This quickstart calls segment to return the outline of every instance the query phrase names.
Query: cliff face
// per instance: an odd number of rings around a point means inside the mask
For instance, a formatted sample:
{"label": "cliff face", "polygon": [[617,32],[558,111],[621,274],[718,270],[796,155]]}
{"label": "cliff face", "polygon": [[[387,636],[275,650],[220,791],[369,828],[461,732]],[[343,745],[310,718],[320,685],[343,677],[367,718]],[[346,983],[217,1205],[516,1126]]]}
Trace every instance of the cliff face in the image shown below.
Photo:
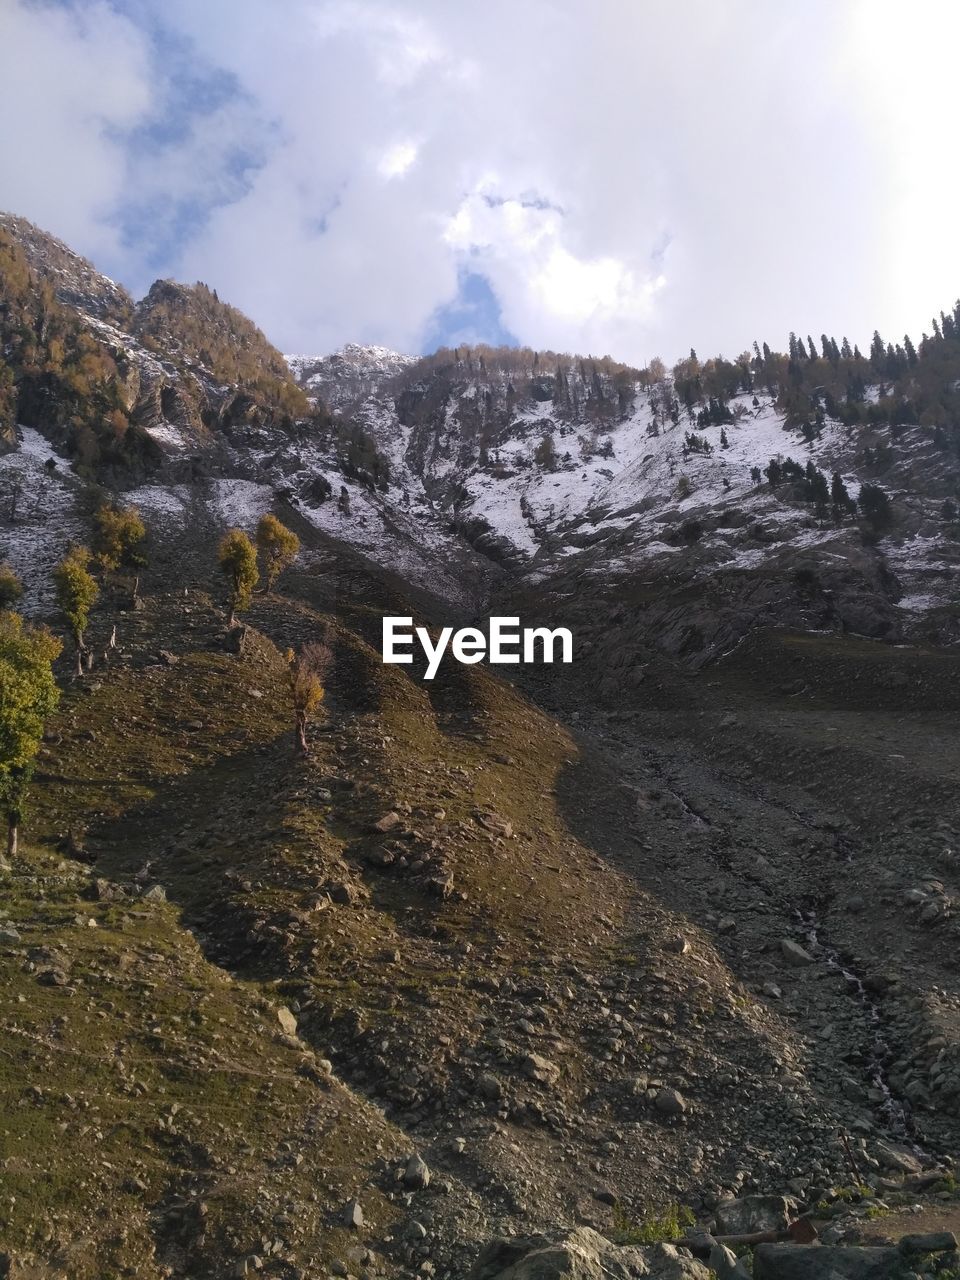
{"label": "cliff face", "polygon": [[136,306],[124,290],[59,241],[18,218],[4,214],[0,216],[0,326],[5,372],[0,379],[0,426],[9,444],[14,420],[37,427],[54,437],[84,474],[119,483],[158,469],[169,428],[194,448],[217,448],[217,435],[248,424],[289,423],[314,412],[292,378],[284,360],[249,320],[202,285],[188,287],[160,280]]}

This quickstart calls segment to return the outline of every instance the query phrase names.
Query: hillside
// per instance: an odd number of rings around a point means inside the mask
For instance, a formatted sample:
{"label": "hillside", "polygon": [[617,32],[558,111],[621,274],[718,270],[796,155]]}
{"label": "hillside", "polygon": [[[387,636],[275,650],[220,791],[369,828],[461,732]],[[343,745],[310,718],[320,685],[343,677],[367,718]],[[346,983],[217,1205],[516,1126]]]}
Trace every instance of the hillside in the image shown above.
{"label": "hillside", "polygon": [[[955,1161],[960,1142],[958,653],[956,467],[951,398],[956,339],[945,324],[902,370],[838,350],[835,386],[824,381],[831,356],[757,354],[745,363],[639,369],[553,353],[467,348],[417,359],[353,345],[332,356],[280,358],[251,323],[204,288],[161,283],[125,311],[94,273],[25,224],[0,226],[9,449],[0,458],[0,552],[26,586],[20,609],[66,636],[51,573],[71,542],[90,542],[103,498],[139,509],[148,530],[137,567],[104,572],[86,636],[93,670],[75,680],[70,644],[56,666],[62,704],[46,725],[18,852],[0,862],[0,1277],[321,1277],[518,1280],[639,1274],[693,1280],[744,1275],[710,1238],[764,1235],[751,1264],[760,1280],[819,1235],[811,1278],[874,1262],[879,1274],[950,1274],[957,1252],[928,1234],[960,1226]],[[422,625],[464,624],[497,611],[574,629],[575,663],[515,670],[444,662],[437,679],[380,661],[381,617],[410,614]],[[216,546],[228,525],[253,529],[271,511],[300,537],[299,558],[231,627]],[[121,410],[145,451],[87,458],[63,406],[73,365],[94,354],[99,376],[71,392],[94,433],[109,387],[126,388]],[[326,635],[334,655],[307,756],[296,752],[286,653]],[[923,1231],[930,1247],[852,1254]]]}

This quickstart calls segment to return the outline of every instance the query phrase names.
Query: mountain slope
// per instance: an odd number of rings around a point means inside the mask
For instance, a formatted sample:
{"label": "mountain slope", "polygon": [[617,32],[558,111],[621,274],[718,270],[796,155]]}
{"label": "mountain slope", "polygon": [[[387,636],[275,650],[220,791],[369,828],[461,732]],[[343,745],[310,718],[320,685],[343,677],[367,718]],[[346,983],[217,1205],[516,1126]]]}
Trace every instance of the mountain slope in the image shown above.
{"label": "mountain slope", "polygon": [[[626,1241],[679,1234],[686,1210],[706,1230],[732,1197],[765,1192],[804,1207],[827,1242],[911,1226],[910,1205],[955,1228],[960,1210],[952,1164],[960,1142],[960,1003],[955,960],[960,901],[955,576],[954,455],[947,423],[894,422],[892,366],[819,419],[796,399],[830,373],[808,355],[699,366],[643,370],[543,353],[462,349],[416,360],[368,347],[288,362],[307,407],[290,414],[259,379],[287,385],[276,354],[250,324],[204,290],[156,285],[149,323],[90,300],[107,287],[34,232],[8,228],[7,298],[57,332],[5,350],[12,432],[0,465],[0,552],[25,579],[24,609],[59,628],[49,574],[70,541],[88,541],[103,496],[139,507],[149,528],[136,602],[122,576],[105,580],[87,635],[96,664],[82,681],[61,660],[62,705],[45,734],[20,854],[0,866],[0,1172],[0,1275],[309,1276],[465,1277],[486,1240],[585,1226]],[[574,629],[574,664],[516,670],[444,662],[437,678],[380,661],[381,618],[404,614],[433,629],[493,612]],[[226,526],[252,527],[269,509],[300,535],[301,556],[231,632],[215,550]],[[97,354],[150,458],[84,457],[66,411],[72,351]],[[285,654],[326,635],[335,655],[308,757],[296,753]],[[892,512],[824,508],[816,476],[837,473],[851,500],[882,484]],[[49,409],[24,414],[39,375],[51,377]],[[928,353],[947,397],[950,364],[936,343]],[[59,363],[40,348],[62,332],[73,336]],[[101,402],[85,390],[73,399],[97,422]],[[223,359],[202,345],[208,319]],[[799,466],[766,474],[778,453]]]}

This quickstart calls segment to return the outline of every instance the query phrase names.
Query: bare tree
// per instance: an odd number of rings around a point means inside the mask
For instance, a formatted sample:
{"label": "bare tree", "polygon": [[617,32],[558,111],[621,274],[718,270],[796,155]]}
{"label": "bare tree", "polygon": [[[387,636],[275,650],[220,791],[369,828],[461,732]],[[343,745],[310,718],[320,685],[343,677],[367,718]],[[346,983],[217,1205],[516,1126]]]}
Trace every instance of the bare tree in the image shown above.
{"label": "bare tree", "polygon": [[333,652],[325,641],[306,643],[297,653],[290,649],[287,654],[289,679],[295,722],[296,742],[300,751],[305,753],[309,750],[306,734],[308,720],[320,706],[325,692],[325,682],[333,663]]}

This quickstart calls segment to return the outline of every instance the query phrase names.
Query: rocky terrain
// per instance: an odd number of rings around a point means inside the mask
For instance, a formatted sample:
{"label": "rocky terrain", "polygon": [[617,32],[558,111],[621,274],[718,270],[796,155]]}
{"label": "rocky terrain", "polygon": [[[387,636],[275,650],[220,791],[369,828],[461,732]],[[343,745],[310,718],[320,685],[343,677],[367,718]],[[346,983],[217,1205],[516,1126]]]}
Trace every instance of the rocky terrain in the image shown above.
{"label": "rocky terrain", "polygon": [[[63,701],[45,736],[21,851],[0,869],[0,1277],[428,1276],[502,1280],[651,1275],[675,1278],[954,1274],[960,1206],[954,1164],[960,1137],[960,929],[956,530],[944,507],[955,491],[955,460],[923,426],[855,428],[828,417],[810,441],[768,389],[729,397],[730,423],[672,422],[672,382],[610,364],[467,350],[415,361],[375,348],[282,362],[261,334],[208,291],[163,284],[138,305],[57,242],[7,216],[0,222],[52,316],[98,343],[139,448],[85,455],[58,399],[70,368],[17,367],[15,388],[44,376],[51,416],[14,409],[9,451],[0,459],[0,550],[27,585],[23,609],[58,626],[49,573],[69,542],[88,537],[93,506],[106,489],[139,507],[149,530],[138,598],[108,583],[89,629],[100,651],[116,623],[119,649],[77,682],[62,659]],[[493,611],[573,628],[576,659],[570,667],[494,668],[445,663],[437,679],[379,661],[381,616],[410,613],[423,625],[469,621]],[[271,510],[300,535],[301,556],[272,593],[257,594],[236,653],[215,560],[219,535]],[[876,479],[877,448],[894,517],[882,531],[847,510],[838,521],[751,473],[778,453],[841,475],[852,498]],[[336,659],[308,759],[294,754],[284,653],[330,629]],[[689,433],[713,439],[709,454],[685,445]]]}

